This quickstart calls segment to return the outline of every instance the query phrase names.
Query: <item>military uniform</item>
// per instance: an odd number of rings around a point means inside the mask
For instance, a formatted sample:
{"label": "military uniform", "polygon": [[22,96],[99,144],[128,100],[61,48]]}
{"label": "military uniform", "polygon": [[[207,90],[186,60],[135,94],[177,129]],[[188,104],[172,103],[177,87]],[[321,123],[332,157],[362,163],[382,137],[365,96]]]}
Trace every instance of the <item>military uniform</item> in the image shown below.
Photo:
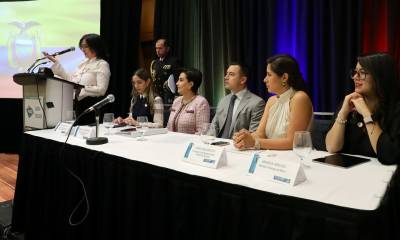
{"label": "military uniform", "polygon": [[171,74],[173,75],[176,83],[178,77],[177,75],[178,63],[177,58],[171,56],[167,56],[162,60],[158,59],[152,60],[150,70],[154,85],[154,89],[156,93],[163,98],[163,102],[171,105],[175,97],[175,93],[171,92],[170,88],[168,86],[168,81],[167,81]]}
{"label": "military uniform", "polygon": [[138,96],[135,102],[133,98],[132,100],[132,104],[134,102],[131,109],[132,117],[136,120],[138,116],[145,116],[147,117],[149,122],[153,122],[153,115],[151,114],[150,107],[149,103],[147,98],[143,96]]}

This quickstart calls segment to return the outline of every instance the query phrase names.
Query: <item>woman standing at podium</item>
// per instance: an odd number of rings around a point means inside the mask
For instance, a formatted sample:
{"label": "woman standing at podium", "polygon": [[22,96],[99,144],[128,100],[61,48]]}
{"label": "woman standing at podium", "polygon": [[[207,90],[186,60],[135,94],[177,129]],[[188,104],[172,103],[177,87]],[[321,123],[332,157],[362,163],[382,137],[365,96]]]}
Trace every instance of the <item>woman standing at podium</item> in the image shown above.
{"label": "woman standing at podium", "polygon": [[[102,99],[106,92],[109,84],[110,72],[109,65],[105,59],[106,57],[106,53],[104,45],[100,36],[96,34],[84,34],[79,41],[79,46],[86,58],[83,62],[79,64],[75,72],[71,74],[66,72],[62,66],[55,57],[44,52],[45,56],[54,63],[51,68],[54,73],[64,79],[84,86],[83,88],[74,90],[74,109],[77,117],[83,112],[83,111]],[[95,113],[91,112],[80,119],[78,124],[82,125],[94,123],[95,121]]]}

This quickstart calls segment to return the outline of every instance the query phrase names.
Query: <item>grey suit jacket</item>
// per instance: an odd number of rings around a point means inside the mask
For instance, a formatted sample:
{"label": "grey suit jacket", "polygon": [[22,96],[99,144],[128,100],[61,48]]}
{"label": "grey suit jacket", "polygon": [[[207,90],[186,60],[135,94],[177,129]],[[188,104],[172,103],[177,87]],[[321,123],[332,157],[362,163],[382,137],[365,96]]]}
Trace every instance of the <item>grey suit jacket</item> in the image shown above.
{"label": "grey suit jacket", "polygon": [[[263,114],[265,103],[263,99],[256,95],[252,93],[246,89],[246,91],[238,106],[236,111],[233,116],[230,131],[229,138],[232,138],[234,132],[236,132],[244,128],[251,131],[256,131],[260,120]],[[225,123],[228,111],[230,101],[232,94],[231,93],[221,99],[219,103],[214,117],[212,121],[212,125],[215,130],[216,136],[220,136],[219,135]]]}

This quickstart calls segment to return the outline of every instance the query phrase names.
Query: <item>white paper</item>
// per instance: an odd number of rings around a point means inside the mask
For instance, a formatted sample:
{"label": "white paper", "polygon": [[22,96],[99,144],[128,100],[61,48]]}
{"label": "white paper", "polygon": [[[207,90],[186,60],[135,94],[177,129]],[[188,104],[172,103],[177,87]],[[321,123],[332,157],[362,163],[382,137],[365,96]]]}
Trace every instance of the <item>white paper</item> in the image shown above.
{"label": "white paper", "polygon": [[64,135],[67,135],[71,127],[72,127],[72,123],[60,122],[59,122],[54,129],[56,132],[57,133]]}
{"label": "white paper", "polygon": [[251,162],[248,170],[249,176],[255,176],[263,179],[280,183],[287,185],[294,186],[306,180],[306,176],[300,162],[295,160],[288,160],[275,157],[268,154],[258,153],[254,153],[251,158]]}
{"label": "white paper", "polygon": [[176,92],[176,85],[173,74],[171,74],[168,78],[168,86],[171,91],[171,92],[175,94]]}
{"label": "white paper", "polygon": [[210,168],[218,168],[227,164],[226,157],[226,153],[224,149],[220,147],[198,143],[190,142],[185,146],[183,161],[186,162]]}

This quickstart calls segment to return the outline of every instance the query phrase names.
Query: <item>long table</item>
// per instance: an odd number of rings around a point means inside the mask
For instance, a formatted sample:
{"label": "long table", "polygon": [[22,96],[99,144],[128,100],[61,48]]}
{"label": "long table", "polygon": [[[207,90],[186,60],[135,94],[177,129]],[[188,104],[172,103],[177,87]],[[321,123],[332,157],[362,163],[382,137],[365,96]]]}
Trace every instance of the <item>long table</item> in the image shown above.
{"label": "long table", "polygon": [[[252,151],[239,152],[231,146],[226,147],[228,165],[218,169],[210,169],[182,162],[185,143],[189,141],[199,141],[198,136],[174,133],[146,137],[148,141],[138,141],[133,138],[111,135],[108,144],[97,146],[86,145],[84,139],[72,138],[64,145],[65,138],[51,129],[24,133],[13,210],[13,231],[25,232],[26,239],[272,239],[400,239],[400,201],[399,174],[395,166],[383,166],[375,159],[369,162],[350,169],[342,169],[311,162],[312,158],[324,156],[329,153],[315,151],[305,160],[307,181],[293,187],[248,176],[246,172],[249,166]],[[79,182],[66,170],[68,169],[82,179],[89,204],[89,214],[83,223],[77,226],[69,224],[71,213],[84,194]],[[290,151],[270,151],[275,157],[296,160],[296,156]],[[70,222],[77,222],[85,213],[87,204],[82,204]]]}

